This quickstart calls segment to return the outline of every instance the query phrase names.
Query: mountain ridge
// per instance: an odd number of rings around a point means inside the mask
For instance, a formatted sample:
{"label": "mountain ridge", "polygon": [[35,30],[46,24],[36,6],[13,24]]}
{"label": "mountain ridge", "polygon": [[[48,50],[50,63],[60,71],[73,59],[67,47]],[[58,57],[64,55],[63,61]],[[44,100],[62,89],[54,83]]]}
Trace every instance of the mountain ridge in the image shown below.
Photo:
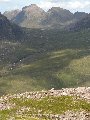
{"label": "mountain ridge", "polygon": [[78,31],[76,30],[80,31],[78,30],[90,29],[90,14],[87,14],[89,15],[85,15],[87,16],[81,19],[81,20],[76,22],[76,23],[71,25],[69,29],[72,31]]}
{"label": "mountain ridge", "polygon": [[[85,18],[88,13],[82,12],[77,12],[73,14],[74,13],[72,13],[68,10],[58,7],[53,7],[46,12],[41,8],[39,7],[35,4],[31,4],[31,5],[23,7],[21,11],[19,11],[17,15],[16,13],[15,16],[13,14],[14,18],[13,16],[12,21],[10,15],[10,13],[12,17],[12,12],[11,13],[9,12],[6,13],[6,11],[4,14],[8,19],[17,24],[22,27],[31,28],[57,28],[62,29],[71,24],[75,23],[83,18]],[[14,14],[14,11],[13,12]]]}
{"label": "mountain ridge", "polygon": [[32,29],[33,28],[39,28],[40,24],[40,22],[43,18],[44,20],[45,15],[46,15],[45,11],[34,4],[32,4],[29,6],[23,7],[21,12],[18,13],[20,14],[17,14],[16,18],[15,16],[12,22],[14,22],[19,25],[23,27],[27,27],[27,29],[30,25]]}

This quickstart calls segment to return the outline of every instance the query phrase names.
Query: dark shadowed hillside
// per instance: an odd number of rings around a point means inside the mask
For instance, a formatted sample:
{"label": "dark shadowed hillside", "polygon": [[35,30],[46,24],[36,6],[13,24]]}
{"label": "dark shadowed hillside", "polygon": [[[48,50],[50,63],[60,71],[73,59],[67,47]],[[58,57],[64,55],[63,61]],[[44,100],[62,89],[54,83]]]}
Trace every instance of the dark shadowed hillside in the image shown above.
{"label": "dark shadowed hillside", "polygon": [[77,30],[81,30],[88,29],[90,28],[90,14],[86,15],[83,19],[81,19],[75,23],[71,25],[70,25],[69,29],[73,31]]}
{"label": "dark shadowed hillside", "polygon": [[84,18],[89,14],[84,12],[78,12],[78,11],[74,13],[74,17],[76,20],[80,20]]}
{"label": "dark shadowed hillside", "polygon": [[18,26],[12,23],[4,16],[0,13],[0,39],[18,39],[16,40],[21,39],[22,39],[22,35],[23,33],[22,29]]}

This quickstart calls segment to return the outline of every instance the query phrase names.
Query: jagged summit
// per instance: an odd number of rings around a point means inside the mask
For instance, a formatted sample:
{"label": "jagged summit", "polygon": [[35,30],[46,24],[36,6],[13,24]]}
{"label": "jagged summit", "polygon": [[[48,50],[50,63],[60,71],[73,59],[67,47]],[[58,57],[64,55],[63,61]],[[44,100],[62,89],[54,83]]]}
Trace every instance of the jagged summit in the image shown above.
{"label": "jagged summit", "polygon": [[[41,16],[45,14],[45,11],[39,7],[35,4],[31,4],[31,5],[23,7],[22,10],[23,13],[24,11],[27,16],[30,15],[31,16],[38,17],[36,16],[41,17],[43,17]],[[27,14],[28,14],[28,15],[27,15]]]}
{"label": "jagged summit", "polygon": [[64,10],[68,11],[70,11],[63,8],[57,7],[52,7],[52,8],[47,11],[50,12],[55,12],[66,11]]}
{"label": "jagged summit", "polygon": [[48,10],[46,19],[42,22],[44,26],[48,26],[52,28],[56,28],[57,30],[57,28],[62,29],[66,26],[67,26],[69,22],[70,24],[73,19],[73,13],[72,13],[68,10],[58,7],[52,7],[52,8]]}
{"label": "jagged summit", "polygon": [[51,11],[52,10],[53,11],[64,10],[63,8],[57,7],[53,7],[47,11]]}
{"label": "jagged summit", "polygon": [[43,17],[44,17],[45,13],[46,12],[35,4],[31,4],[31,5],[23,7],[22,10],[22,11],[27,17],[28,20],[28,16],[34,17],[38,17],[39,19]]}
{"label": "jagged summit", "polygon": [[41,8],[39,7],[35,4],[31,4],[31,5],[23,7],[21,11],[20,10],[16,10],[8,12],[5,12],[4,14],[8,19],[22,27],[31,28],[44,28],[48,29],[47,28],[63,29],[70,28],[68,27],[73,25],[71,24],[75,25],[77,22],[78,21],[82,20],[84,18],[88,15],[88,13],[82,12],[78,12],[78,11],[73,14],[74,13],[72,13],[68,10],[58,7],[53,7],[46,12]]}
{"label": "jagged summit", "polygon": [[27,11],[40,10],[45,11],[39,7],[35,4],[31,4],[31,5],[23,7],[22,10]]}
{"label": "jagged summit", "polygon": [[[55,18],[60,20],[60,22],[62,18],[62,22],[63,22],[73,19],[73,13],[72,13],[68,10],[58,7],[52,7],[52,8],[48,10],[49,17],[50,16],[51,16]],[[52,19],[53,19],[53,18],[52,17]]]}
{"label": "jagged summit", "polygon": [[15,12],[17,12],[15,13],[22,11],[18,9],[14,9],[16,10],[6,11],[3,13]]}
{"label": "jagged summit", "polygon": [[69,29],[72,31],[72,30],[75,31],[79,30],[90,29],[90,14],[87,14],[87,15],[78,21],[74,24],[71,25]]}
{"label": "jagged summit", "polygon": [[20,12],[22,11],[18,9],[14,10],[8,11],[5,11],[3,15],[7,17],[9,20],[13,20],[15,16],[16,17],[19,13]]}
{"label": "jagged summit", "polygon": [[88,15],[88,13],[82,12],[78,12],[78,11],[74,13],[74,18],[79,19],[79,20],[82,19]]}
{"label": "jagged summit", "polygon": [[[15,16],[14,16],[12,20],[11,19],[11,18],[9,19],[13,22],[23,27],[32,28],[53,28],[51,27],[57,28],[57,26],[60,28],[65,25],[62,23],[64,23],[68,21],[73,19],[73,13],[72,13],[68,10],[58,7],[53,7],[46,12],[41,8],[39,7],[35,4],[31,4],[31,5],[23,7],[22,10],[23,11],[21,11]],[[6,14],[8,15],[4,14],[6,15],[4,16],[8,16],[9,13]],[[10,12],[11,16],[13,15]]]}
{"label": "jagged summit", "polygon": [[31,4],[31,5],[23,7],[22,10],[23,11],[21,11],[13,18],[12,22],[13,22],[23,27],[32,28],[37,28],[41,27],[40,23],[42,19],[44,19],[46,15],[45,11],[36,5],[35,4]]}

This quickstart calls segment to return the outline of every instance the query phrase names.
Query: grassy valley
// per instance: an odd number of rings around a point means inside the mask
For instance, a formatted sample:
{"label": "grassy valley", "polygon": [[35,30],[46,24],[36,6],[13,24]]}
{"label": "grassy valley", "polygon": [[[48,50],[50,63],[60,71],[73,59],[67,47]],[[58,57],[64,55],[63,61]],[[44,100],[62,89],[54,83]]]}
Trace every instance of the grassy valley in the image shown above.
{"label": "grassy valley", "polygon": [[[67,120],[90,120],[90,23],[90,14],[83,12],[78,12],[72,13],[68,10],[58,7],[53,7],[47,11],[45,11],[39,7],[35,4],[31,4],[31,5],[23,7],[22,10],[17,10],[7,11],[2,14],[0,12],[0,120]],[[2,5],[6,2],[11,6],[10,1],[1,1]],[[48,5],[51,2],[47,1]],[[52,0],[52,4],[55,2]],[[58,4],[58,0],[56,3]]]}
{"label": "grassy valley", "polygon": [[45,90],[53,88],[57,89],[69,87],[86,86],[90,86],[90,79],[89,81],[90,73],[90,67],[89,69],[90,63],[90,34],[90,30],[86,30],[77,32],[68,32],[57,30],[53,30],[33,29],[27,29],[29,30],[25,30],[25,31],[27,35],[21,40],[4,40],[0,41],[0,56],[1,54],[0,61],[0,92],[1,90],[0,95],[6,94],[9,93],[13,93],[29,91],[47,89]]}

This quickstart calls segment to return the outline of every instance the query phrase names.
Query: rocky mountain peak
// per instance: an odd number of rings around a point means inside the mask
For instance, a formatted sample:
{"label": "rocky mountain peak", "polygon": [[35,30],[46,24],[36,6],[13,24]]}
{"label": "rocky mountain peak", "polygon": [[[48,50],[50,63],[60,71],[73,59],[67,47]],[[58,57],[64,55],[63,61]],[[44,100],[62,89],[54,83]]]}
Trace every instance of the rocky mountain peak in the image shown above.
{"label": "rocky mountain peak", "polygon": [[39,7],[35,4],[31,4],[31,5],[23,7],[22,10],[28,12],[32,12],[30,13],[34,12],[32,13],[37,12],[39,12],[37,11],[41,12],[45,11]]}
{"label": "rocky mountain peak", "polygon": [[9,11],[5,11],[3,15],[5,16],[10,20],[11,20],[18,15],[21,11],[22,10],[17,9],[15,10]]}
{"label": "rocky mountain peak", "polygon": [[46,13],[45,12],[44,10],[39,7],[35,4],[30,4],[32,5],[26,6],[23,8],[22,9],[21,15],[22,14],[27,18],[25,19],[30,19],[28,20],[35,18],[35,19],[38,18],[40,19],[44,17]]}
{"label": "rocky mountain peak", "polygon": [[82,12],[78,12],[78,11],[74,13],[74,18],[79,19],[79,20],[82,19],[88,15],[88,13]]}
{"label": "rocky mountain peak", "polygon": [[5,10],[4,15],[6,12],[6,14],[11,12],[11,13],[15,14],[13,13],[17,13],[21,11],[18,9],[14,9],[16,10],[6,11]]}
{"label": "rocky mountain peak", "polygon": [[[55,25],[58,23],[63,24],[61,23],[66,22],[73,19],[73,13],[72,13],[68,10],[58,7],[52,7],[52,8],[48,10],[47,14],[48,14],[47,20],[45,22],[49,24],[51,23],[55,23]],[[49,21],[49,22],[48,23],[48,21]]]}
{"label": "rocky mountain peak", "polygon": [[78,11],[73,14],[74,13],[72,13],[68,10],[58,7],[53,7],[46,12],[41,8],[39,7],[35,4],[31,4],[31,5],[23,7],[21,11],[19,10],[8,11],[4,13],[4,17],[5,16],[10,20],[12,21],[10,22],[13,22],[22,27],[31,28],[58,28],[62,29],[68,27],[66,26],[71,27],[73,23],[75,25],[77,22],[78,21],[82,20],[84,18],[88,19],[86,18],[88,15],[88,13],[82,12],[78,12]]}
{"label": "rocky mountain peak", "polygon": [[47,11],[50,12],[59,12],[65,10],[63,8],[57,7],[52,7],[52,8]]}
{"label": "rocky mountain peak", "polygon": [[23,7],[23,9],[32,8],[37,8],[39,7],[35,4],[31,4],[31,5]]}
{"label": "rocky mountain peak", "polygon": [[49,12],[47,13],[52,13],[56,12],[54,13],[58,12],[60,15],[63,11],[63,13],[67,12],[72,14],[70,11],[59,7],[53,7],[47,11]]}

